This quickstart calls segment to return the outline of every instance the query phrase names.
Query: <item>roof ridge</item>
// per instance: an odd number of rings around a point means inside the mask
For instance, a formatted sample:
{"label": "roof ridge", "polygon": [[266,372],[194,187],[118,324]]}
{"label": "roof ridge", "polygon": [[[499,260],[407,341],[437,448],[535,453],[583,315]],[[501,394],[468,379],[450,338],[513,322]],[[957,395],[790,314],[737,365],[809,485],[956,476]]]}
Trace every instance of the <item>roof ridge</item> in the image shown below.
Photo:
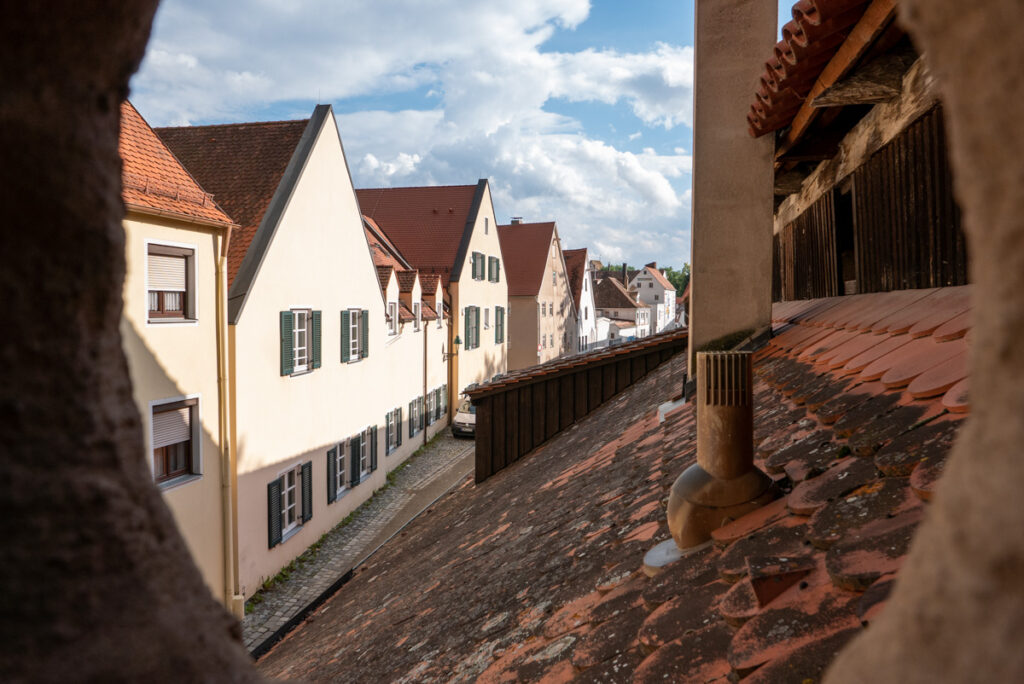
{"label": "roof ridge", "polygon": [[370,192],[374,191],[393,190],[427,189],[470,188],[476,188],[478,184],[462,184],[442,185],[426,185],[404,186],[361,187],[355,189],[358,191],[366,191]]}
{"label": "roof ridge", "polygon": [[189,129],[231,128],[265,126],[269,126],[285,124],[308,124],[311,118],[303,119],[278,120],[268,121],[238,122],[230,123],[206,124],[175,126],[166,126],[154,127],[154,130]]}

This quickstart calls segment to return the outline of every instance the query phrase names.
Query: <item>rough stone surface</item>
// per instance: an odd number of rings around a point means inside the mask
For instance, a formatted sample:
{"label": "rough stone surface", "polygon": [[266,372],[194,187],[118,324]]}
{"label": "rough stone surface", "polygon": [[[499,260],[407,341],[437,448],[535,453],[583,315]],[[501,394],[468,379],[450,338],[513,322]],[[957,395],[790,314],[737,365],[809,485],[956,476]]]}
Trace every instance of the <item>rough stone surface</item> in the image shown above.
{"label": "rough stone surface", "polygon": [[2,440],[0,517],[5,523],[0,581],[8,597],[0,627],[0,679],[7,681],[158,681],[172,671],[179,680],[229,681],[256,678],[240,641],[238,623],[210,596],[155,485],[144,458],[143,432],[119,335],[125,262],[118,146],[120,103],[127,96],[128,80],[142,58],[157,2],[87,2],[7,4],[0,27],[0,149],[0,196],[6,217],[0,235],[0,302],[17,331],[0,342],[5,377],[0,385],[0,436]]}

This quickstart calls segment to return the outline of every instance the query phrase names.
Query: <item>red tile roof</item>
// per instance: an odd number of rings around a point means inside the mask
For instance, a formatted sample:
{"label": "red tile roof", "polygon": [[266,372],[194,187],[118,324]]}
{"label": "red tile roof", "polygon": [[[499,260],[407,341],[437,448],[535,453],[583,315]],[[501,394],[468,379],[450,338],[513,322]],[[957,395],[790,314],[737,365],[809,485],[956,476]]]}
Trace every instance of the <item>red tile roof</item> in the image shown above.
{"label": "red tile roof", "polygon": [[595,307],[602,309],[645,308],[643,304],[636,301],[617,278],[608,277],[602,279],[597,282],[594,289]]}
{"label": "red tile roof", "polygon": [[386,296],[386,292],[390,279],[391,275],[394,270],[393,266],[389,265],[377,265],[376,268],[377,275],[382,293]]}
{"label": "red tile roof", "polygon": [[415,284],[418,275],[416,270],[402,270],[396,271],[396,275],[398,282],[400,292],[411,292]]}
{"label": "red tile roof", "polygon": [[228,258],[229,285],[233,281],[309,120],[300,120],[155,129],[159,136],[198,180],[215,195],[218,201],[241,226],[232,236]]}
{"label": "red tile roof", "polygon": [[579,311],[582,292],[583,282],[586,270],[587,260],[587,248],[579,248],[581,249],[567,250],[563,250],[563,256],[565,260],[570,289],[572,293],[575,308]]}
{"label": "red tile roof", "polygon": [[773,55],[766,64],[755,99],[747,116],[751,135],[756,137],[789,126],[825,65],[831,60],[867,7],[869,0],[799,0],[792,8],[793,20],[784,25],[782,31],[783,39],[776,44]]}
{"label": "red tile roof", "polygon": [[446,186],[361,189],[356,191],[362,213],[375,222],[413,268],[441,273],[446,288],[465,234],[467,223],[479,185],[460,186]]}
{"label": "red tile roof", "polygon": [[546,268],[548,255],[555,230],[555,222],[501,225],[497,228],[508,286],[508,296],[538,296]]}
{"label": "red tile roof", "polygon": [[394,245],[387,238],[374,221],[363,215],[364,232],[371,251],[371,255],[376,266],[387,265],[391,266],[397,270],[409,269],[408,263]]}
{"label": "red tile roof", "polygon": [[[659,417],[658,406],[678,391],[687,359],[680,354],[527,457],[476,487],[467,480],[358,569],[350,583],[258,663],[263,673],[273,677],[352,680],[481,681],[706,681],[737,677],[752,682],[817,681],[838,650],[881,612],[963,417],[943,410],[943,394],[918,400],[901,389],[864,379],[830,362],[861,337],[916,339],[909,333],[874,332],[845,322],[865,311],[891,309],[893,293],[778,304],[774,313],[777,338],[755,355],[755,444],[758,464],[774,475],[783,497],[714,531],[712,545],[681,559],[651,579],[640,571],[643,553],[668,536],[663,501],[675,478],[695,460],[695,419],[692,402]],[[943,345],[933,334],[919,337],[937,346],[921,349],[922,359]],[[917,322],[938,311],[918,307]],[[855,333],[840,343],[839,332]]]}
{"label": "red tile roof", "polygon": [[234,223],[187,171],[158,137],[130,102],[124,101],[121,105],[121,123],[119,139],[119,152],[123,162],[122,173],[122,198],[126,206],[137,211],[177,216],[186,220],[197,219],[203,222],[230,225]]}
{"label": "red tile roof", "polygon": [[657,283],[667,290],[673,290],[674,292],[675,287],[662,273],[662,272],[655,267],[645,266],[643,270],[649,273]]}

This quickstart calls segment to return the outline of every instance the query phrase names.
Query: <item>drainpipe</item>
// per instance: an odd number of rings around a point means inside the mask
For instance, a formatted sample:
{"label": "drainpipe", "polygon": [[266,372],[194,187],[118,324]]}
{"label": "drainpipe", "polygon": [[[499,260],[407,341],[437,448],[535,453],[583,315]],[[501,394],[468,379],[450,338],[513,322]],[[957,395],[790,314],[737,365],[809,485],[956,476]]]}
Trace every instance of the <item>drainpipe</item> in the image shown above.
{"label": "drainpipe", "polygon": [[225,601],[229,610],[240,620],[244,615],[244,598],[237,592],[234,532],[234,511],[232,485],[234,469],[230,439],[231,432],[229,422],[229,380],[228,376],[226,302],[227,291],[226,278],[226,263],[232,228],[227,228],[222,236],[220,253],[216,260],[216,327],[218,394],[218,437],[220,446],[223,559]]}
{"label": "drainpipe", "polygon": [[[426,407],[426,402],[428,378],[428,338],[429,326],[423,324],[422,317],[422,299],[421,302],[421,326],[423,334],[423,390],[422,395],[424,398],[424,407]],[[423,443],[426,446],[428,439],[429,422],[424,418]]]}
{"label": "drainpipe", "polygon": [[673,538],[653,548],[645,557],[645,570],[653,575],[671,561],[710,543],[712,531],[770,502],[776,497],[777,491],[771,478],[753,464],[752,356],[750,352],[697,352],[697,462],[685,470],[672,485],[667,508],[668,525]]}

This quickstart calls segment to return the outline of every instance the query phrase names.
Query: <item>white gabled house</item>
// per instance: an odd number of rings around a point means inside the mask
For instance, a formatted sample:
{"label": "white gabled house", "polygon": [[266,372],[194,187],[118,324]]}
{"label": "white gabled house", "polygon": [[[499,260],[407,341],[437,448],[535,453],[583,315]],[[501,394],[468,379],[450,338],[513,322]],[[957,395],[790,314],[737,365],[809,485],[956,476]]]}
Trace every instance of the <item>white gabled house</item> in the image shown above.
{"label": "white gabled house", "polygon": [[663,273],[657,269],[657,263],[653,261],[637,272],[629,282],[629,290],[639,301],[650,309],[650,321],[651,333],[661,332],[676,322],[676,289]]}
{"label": "white gabled house", "polygon": [[598,317],[594,297],[595,280],[591,261],[588,257],[588,248],[572,249],[563,252],[573,298],[577,312],[578,330],[578,351],[582,352],[602,346],[607,343],[607,325],[603,337],[598,328]]}
{"label": "white gabled house", "polygon": [[331,106],[319,105],[309,120],[159,129],[158,133],[196,179],[200,179],[241,226],[232,240],[228,256],[228,344],[231,373],[232,454],[237,481],[238,513],[238,573],[241,592],[247,597],[385,484],[386,474],[415,450],[415,439],[398,440],[397,435],[419,434],[421,421],[409,408],[424,406],[440,371],[426,372],[425,363],[442,355],[428,353],[448,331],[401,321],[395,333],[388,315],[389,279],[382,288]]}

